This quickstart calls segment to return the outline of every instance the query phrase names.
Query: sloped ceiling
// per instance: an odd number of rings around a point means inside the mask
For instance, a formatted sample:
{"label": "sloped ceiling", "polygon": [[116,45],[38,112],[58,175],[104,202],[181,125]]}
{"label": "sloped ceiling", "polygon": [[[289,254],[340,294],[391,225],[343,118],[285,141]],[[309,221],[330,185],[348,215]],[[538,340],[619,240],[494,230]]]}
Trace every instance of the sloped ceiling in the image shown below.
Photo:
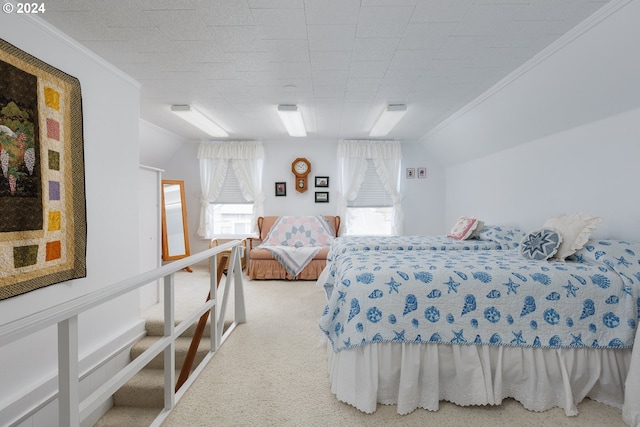
{"label": "sloped ceiling", "polygon": [[[640,86],[637,81],[640,74],[640,57],[636,54],[640,37],[640,2],[623,0],[610,3],[516,71],[432,130],[422,141],[430,153],[445,167],[461,163],[602,120],[640,108]],[[602,136],[603,154],[609,142],[608,136]]]}
{"label": "sloped ceiling", "polygon": [[141,118],[189,140],[207,137],[169,113],[171,104],[190,104],[212,118],[235,139],[289,139],[275,112],[278,104],[296,103],[302,111],[311,139],[367,138],[369,129],[386,104],[407,103],[408,113],[387,137],[417,142],[432,129],[609,2],[601,0],[217,0],[112,0],[106,1],[48,0],[42,18],[142,83]]}

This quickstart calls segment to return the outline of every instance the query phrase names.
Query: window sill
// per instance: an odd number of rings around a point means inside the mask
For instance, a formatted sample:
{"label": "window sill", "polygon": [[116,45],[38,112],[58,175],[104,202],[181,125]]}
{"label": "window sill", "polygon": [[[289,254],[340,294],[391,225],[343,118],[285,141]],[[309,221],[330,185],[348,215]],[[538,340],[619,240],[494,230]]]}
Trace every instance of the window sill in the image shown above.
{"label": "window sill", "polygon": [[202,238],[202,240],[204,240],[209,241],[213,239],[224,240],[236,240],[236,239],[240,240],[250,238],[256,238],[259,236],[256,234],[242,234],[230,235],[226,235],[220,234],[222,235],[214,235],[214,237],[210,238]]}

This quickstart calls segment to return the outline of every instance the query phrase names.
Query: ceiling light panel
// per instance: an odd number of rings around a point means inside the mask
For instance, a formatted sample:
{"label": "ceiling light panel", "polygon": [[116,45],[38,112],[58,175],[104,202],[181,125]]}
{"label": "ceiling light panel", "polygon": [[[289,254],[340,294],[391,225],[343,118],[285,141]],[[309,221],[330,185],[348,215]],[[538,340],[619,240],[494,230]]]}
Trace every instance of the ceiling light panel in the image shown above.
{"label": "ceiling light panel", "polygon": [[187,105],[171,105],[171,112],[209,135],[213,137],[227,137],[229,136],[227,132],[211,120],[198,111]]}
{"label": "ceiling light panel", "polygon": [[306,130],[302,116],[296,105],[278,105],[278,113],[286,129],[290,136],[297,137],[303,137],[307,135]]}
{"label": "ceiling light panel", "polygon": [[385,136],[392,130],[407,112],[407,107],[403,104],[391,104],[386,107],[370,131],[369,136],[374,137]]}

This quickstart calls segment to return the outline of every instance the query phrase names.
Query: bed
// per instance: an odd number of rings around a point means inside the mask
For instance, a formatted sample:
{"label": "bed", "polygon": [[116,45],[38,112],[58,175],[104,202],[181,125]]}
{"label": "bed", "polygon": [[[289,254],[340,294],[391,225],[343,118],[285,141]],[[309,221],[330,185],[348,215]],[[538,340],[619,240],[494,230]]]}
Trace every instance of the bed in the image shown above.
{"label": "bed", "polygon": [[450,237],[452,235],[420,235],[398,236],[340,236],[332,241],[328,258],[333,258],[338,255],[353,251],[386,250],[479,250],[502,249],[516,249],[523,237],[527,234],[518,227],[512,226],[484,225],[483,223],[481,230],[465,239]]}
{"label": "bed", "polygon": [[529,410],[542,411],[555,407],[563,408],[567,415],[577,415],[576,405],[586,397],[620,408],[623,404],[625,383],[630,365],[640,304],[640,244],[610,240],[592,240],[565,262],[526,260],[518,250],[454,251],[346,251],[334,259],[335,286],[320,321],[320,328],[328,339],[327,349],[331,390],[338,399],[368,413],[375,412],[378,403],[396,404],[398,414],[407,414],[418,408],[437,410],[441,399],[460,405],[496,405],[506,398],[514,398]]}
{"label": "bed", "polygon": [[354,252],[385,251],[418,251],[422,250],[439,251],[461,250],[466,251],[489,250],[504,250],[517,249],[520,242],[526,234],[519,227],[511,226],[483,225],[481,229],[469,239],[463,239],[440,235],[381,236],[340,236],[332,241],[327,256],[327,265],[318,278],[318,285],[323,286],[328,297],[330,296],[334,285],[336,268],[335,261],[342,255]]}

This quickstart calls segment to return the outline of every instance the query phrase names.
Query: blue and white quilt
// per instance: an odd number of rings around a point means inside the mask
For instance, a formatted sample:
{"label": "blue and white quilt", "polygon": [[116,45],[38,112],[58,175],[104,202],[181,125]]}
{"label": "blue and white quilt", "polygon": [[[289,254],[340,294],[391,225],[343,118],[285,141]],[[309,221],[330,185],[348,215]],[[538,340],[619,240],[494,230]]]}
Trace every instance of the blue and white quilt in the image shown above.
{"label": "blue and white quilt", "polygon": [[606,245],[591,242],[569,262],[527,260],[516,251],[392,251],[347,252],[336,258],[336,285],[322,316],[320,326],[336,351],[377,342],[407,342],[451,344],[483,344],[551,348],[632,348],[639,315],[640,299],[640,245],[617,242]]}
{"label": "blue and white quilt", "polygon": [[[513,246],[509,244],[514,238],[518,238],[512,230],[505,231],[500,227],[489,226],[492,233],[486,235],[486,240],[458,240],[444,236],[434,235],[388,236],[342,236],[334,239],[331,244],[327,258],[327,274],[322,276],[323,282],[318,284],[323,286],[328,298],[331,294],[335,283],[335,261],[339,256],[356,251],[405,251],[436,250],[441,251],[464,250],[498,250],[512,248]],[[501,230],[496,232],[495,228]]]}
{"label": "blue and white quilt", "polygon": [[528,234],[518,227],[512,226],[484,225],[482,229],[478,234],[476,238],[477,240],[486,241],[491,241],[500,244],[502,249],[517,249],[519,246],[523,238]]}
{"label": "blue and white quilt", "polygon": [[328,255],[328,260],[332,260],[334,257],[347,252],[360,251],[397,250],[403,251],[424,250],[487,250],[502,249],[502,245],[498,242],[491,240],[458,240],[444,236],[434,235],[414,235],[410,236],[341,236],[333,240]]}

